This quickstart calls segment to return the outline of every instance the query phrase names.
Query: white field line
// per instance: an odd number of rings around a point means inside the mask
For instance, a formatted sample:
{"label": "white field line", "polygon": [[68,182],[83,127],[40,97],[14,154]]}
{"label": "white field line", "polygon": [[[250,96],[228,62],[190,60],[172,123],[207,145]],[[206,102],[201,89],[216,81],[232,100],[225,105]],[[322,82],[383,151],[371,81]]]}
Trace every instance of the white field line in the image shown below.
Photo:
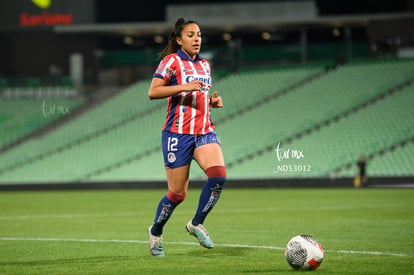
{"label": "white field line", "polygon": [[[98,243],[125,243],[144,244],[148,244],[148,241],[138,240],[125,240],[109,239],[105,240],[95,239],[88,239],[66,238],[46,238],[24,237],[0,237],[0,241],[28,241],[51,242],[75,242]],[[325,250],[323,251],[328,253],[349,254],[374,255],[383,256],[387,256],[406,257],[410,255],[402,253],[397,253],[378,251],[364,251],[342,250]],[[266,246],[243,244],[216,244],[217,247],[245,248],[257,249],[278,250],[284,251],[286,247],[270,246]],[[195,242],[164,242],[165,244],[178,245],[193,245],[198,246],[199,244]]]}

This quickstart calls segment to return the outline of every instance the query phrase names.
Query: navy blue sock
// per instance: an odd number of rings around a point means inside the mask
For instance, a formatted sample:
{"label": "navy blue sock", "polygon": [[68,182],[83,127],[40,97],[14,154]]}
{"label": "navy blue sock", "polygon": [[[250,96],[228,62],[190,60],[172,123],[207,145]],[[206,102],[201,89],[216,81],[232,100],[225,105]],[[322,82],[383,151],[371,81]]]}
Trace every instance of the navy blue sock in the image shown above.
{"label": "navy blue sock", "polygon": [[151,234],[152,234],[156,236],[160,236],[162,234],[164,225],[165,225],[171,216],[174,210],[178,204],[177,204],[172,201],[165,195],[160,201],[156,211],[156,213],[153,226],[152,225]]}
{"label": "navy blue sock", "polygon": [[198,208],[192,222],[193,225],[203,224],[205,219],[209,213],[215,205],[219,199],[225,182],[227,177],[213,177],[208,179],[204,185],[200,196]]}
{"label": "navy blue sock", "polygon": [[160,201],[158,205],[153,225],[151,229],[151,234],[158,236],[162,235],[164,225],[165,225],[171,216],[174,210],[185,198],[187,194],[181,194],[175,193],[169,190],[167,194]]}

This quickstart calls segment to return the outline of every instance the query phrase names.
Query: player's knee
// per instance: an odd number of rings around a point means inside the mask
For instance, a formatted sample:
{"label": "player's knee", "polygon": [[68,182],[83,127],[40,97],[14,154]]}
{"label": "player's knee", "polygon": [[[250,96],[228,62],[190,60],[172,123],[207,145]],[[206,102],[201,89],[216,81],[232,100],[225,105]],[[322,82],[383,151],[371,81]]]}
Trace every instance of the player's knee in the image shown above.
{"label": "player's knee", "polygon": [[223,187],[226,181],[227,176],[226,174],[226,170],[225,166],[214,166],[210,167],[205,171],[207,175],[210,182],[213,182],[220,185],[222,187]]}
{"label": "player's knee", "polygon": [[178,205],[179,204],[186,198],[186,194],[181,194],[175,193],[169,190],[167,194],[167,198],[171,201]]}

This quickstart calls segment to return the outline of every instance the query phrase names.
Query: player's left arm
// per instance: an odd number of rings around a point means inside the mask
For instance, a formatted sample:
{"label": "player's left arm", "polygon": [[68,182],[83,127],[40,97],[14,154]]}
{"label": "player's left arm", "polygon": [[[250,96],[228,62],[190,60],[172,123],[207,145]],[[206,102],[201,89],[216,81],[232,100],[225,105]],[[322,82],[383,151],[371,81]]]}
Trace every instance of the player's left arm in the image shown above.
{"label": "player's left arm", "polygon": [[217,95],[217,91],[215,91],[210,98],[210,106],[213,108],[219,108],[223,107],[223,102],[222,97]]}

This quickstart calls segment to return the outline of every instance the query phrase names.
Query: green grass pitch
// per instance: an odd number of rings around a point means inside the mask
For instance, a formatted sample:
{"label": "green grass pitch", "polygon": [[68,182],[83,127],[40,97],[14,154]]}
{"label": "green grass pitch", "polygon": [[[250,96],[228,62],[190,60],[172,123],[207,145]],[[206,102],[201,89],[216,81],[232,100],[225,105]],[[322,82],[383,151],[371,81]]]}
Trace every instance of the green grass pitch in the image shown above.
{"label": "green grass pitch", "polygon": [[194,214],[200,190],[191,189],[186,199],[177,209],[165,228],[164,237],[165,258],[157,258],[149,255],[146,230],[152,222],[156,205],[166,190],[70,191],[0,192],[0,274],[295,274],[284,259],[284,249],[289,239],[297,234],[309,234],[319,239],[325,251],[324,261],[315,272],[321,274],[414,274],[414,189],[311,189],[228,189],[224,191],[221,199],[206,221],[206,226],[216,245],[214,249],[208,250],[200,247],[194,238],[185,232],[185,225]]}

